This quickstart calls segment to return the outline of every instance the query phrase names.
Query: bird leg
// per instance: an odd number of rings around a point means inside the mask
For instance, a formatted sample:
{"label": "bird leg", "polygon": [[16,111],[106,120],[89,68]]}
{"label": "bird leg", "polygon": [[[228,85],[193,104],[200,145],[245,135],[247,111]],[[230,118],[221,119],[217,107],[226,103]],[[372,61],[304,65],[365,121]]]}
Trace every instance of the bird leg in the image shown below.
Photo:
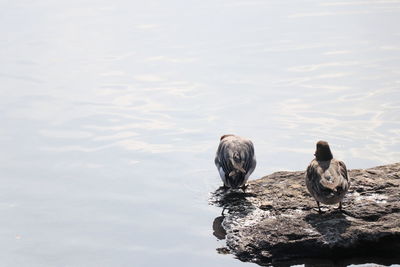
{"label": "bird leg", "polygon": [[320,206],[320,204],[317,200],[316,203],[317,201],[318,211],[320,213],[322,213]]}
{"label": "bird leg", "polygon": [[339,207],[338,208],[341,212],[342,210],[342,202],[339,202]]}
{"label": "bird leg", "polygon": [[247,189],[248,185],[244,185],[240,188],[243,190],[244,194],[246,189]]}

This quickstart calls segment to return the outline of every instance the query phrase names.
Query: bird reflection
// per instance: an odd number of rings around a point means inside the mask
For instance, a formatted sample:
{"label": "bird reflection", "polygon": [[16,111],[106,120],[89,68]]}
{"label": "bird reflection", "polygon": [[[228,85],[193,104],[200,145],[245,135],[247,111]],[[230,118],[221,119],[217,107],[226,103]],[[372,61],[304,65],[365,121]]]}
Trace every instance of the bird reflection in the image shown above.
{"label": "bird reflection", "polygon": [[225,216],[218,216],[220,217],[216,217],[213,222],[213,234],[217,239],[221,240],[225,239],[226,235],[226,232],[222,225],[223,219],[224,221]]}
{"label": "bird reflection", "polygon": [[[252,203],[245,198],[250,197],[255,197],[255,194],[247,192],[246,193],[241,190],[229,189],[227,191],[225,187],[221,187],[211,194],[210,203],[217,206],[222,208],[221,215],[215,218],[212,226],[213,230],[213,234],[218,240],[222,240],[226,239],[227,232],[223,226],[223,223],[226,217],[225,214],[231,218],[235,216],[243,215],[254,210]],[[224,246],[216,249],[217,253],[222,254],[229,254],[230,252],[228,248]]]}

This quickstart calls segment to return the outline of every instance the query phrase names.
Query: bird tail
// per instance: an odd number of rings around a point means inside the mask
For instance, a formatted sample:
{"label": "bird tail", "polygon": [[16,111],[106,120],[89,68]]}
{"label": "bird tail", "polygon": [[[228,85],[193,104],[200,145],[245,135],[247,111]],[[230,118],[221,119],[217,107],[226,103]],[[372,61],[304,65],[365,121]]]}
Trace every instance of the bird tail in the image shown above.
{"label": "bird tail", "polygon": [[343,192],[343,189],[341,185],[338,186],[334,188],[324,188],[324,191],[323,189],[325,196],[325,197],[329,198],[333,198],[338,196],[339,195]]}
{"label": "bird tail", "polygon": [[234,152],[232,158],[231,156],[230,161],[232,165],[234,170],[230,173],[234,172],[238,173],[236,172],[246,173],[245,169],[243,168],[245,161],[244,163],[244,158],[243,160],[238,152]]}
{"label": "bird tail", "polygon": [[239,153],[235,151],[233,155],[230,159],[233,169],[228,175],[228,180],[229,178],[232,188],[236,188],[242,185],[245,178],[246,172],[244,168],[243,169],[244,164],[244,160],[242,160]]}

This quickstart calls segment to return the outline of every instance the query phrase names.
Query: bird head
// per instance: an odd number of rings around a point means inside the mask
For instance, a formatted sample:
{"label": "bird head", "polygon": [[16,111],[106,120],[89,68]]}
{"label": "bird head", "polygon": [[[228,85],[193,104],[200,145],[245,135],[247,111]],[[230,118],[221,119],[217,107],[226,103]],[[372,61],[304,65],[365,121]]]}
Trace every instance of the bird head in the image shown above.
{"label": "bird head", "polygon": [[333,157],[328,142],[324,141],[318,141],[316,145],[316,150],[314,155],[318,161],[324,161],[331,160]]}
{"label": "bird head", "polygon": [[226,134],[220,137],[220,141],[221,141],[227,137],[232,136],[234,135],[232,134]]}

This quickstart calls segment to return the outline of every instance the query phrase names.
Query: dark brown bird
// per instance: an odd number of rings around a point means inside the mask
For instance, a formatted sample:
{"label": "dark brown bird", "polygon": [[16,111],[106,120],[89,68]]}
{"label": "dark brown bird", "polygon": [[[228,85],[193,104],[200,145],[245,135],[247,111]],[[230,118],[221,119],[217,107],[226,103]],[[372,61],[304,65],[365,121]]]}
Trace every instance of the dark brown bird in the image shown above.
{"label": "dark brown bird", "polygon": [[312,160],[307,169],[306,174],[306,181],[307,189],[317,202],[319,212],[321,212],[320,203],[331,205],[334,204],[339,203],[339,209],[342,210],[342,201],[349,188],[350,183],[346,166],[344,162],[334,159],[327,141],[318,141],[316,145],[315,159]]}
{"label": "dark brown bird", "polygon": [[249,177],[256,167],[256,161],[253,144],[250,140],[234,135],[223,135],[220,139],[220,143],[216,153],[215,163],[225,187],[236,189],[237,188],[243,188]]}

